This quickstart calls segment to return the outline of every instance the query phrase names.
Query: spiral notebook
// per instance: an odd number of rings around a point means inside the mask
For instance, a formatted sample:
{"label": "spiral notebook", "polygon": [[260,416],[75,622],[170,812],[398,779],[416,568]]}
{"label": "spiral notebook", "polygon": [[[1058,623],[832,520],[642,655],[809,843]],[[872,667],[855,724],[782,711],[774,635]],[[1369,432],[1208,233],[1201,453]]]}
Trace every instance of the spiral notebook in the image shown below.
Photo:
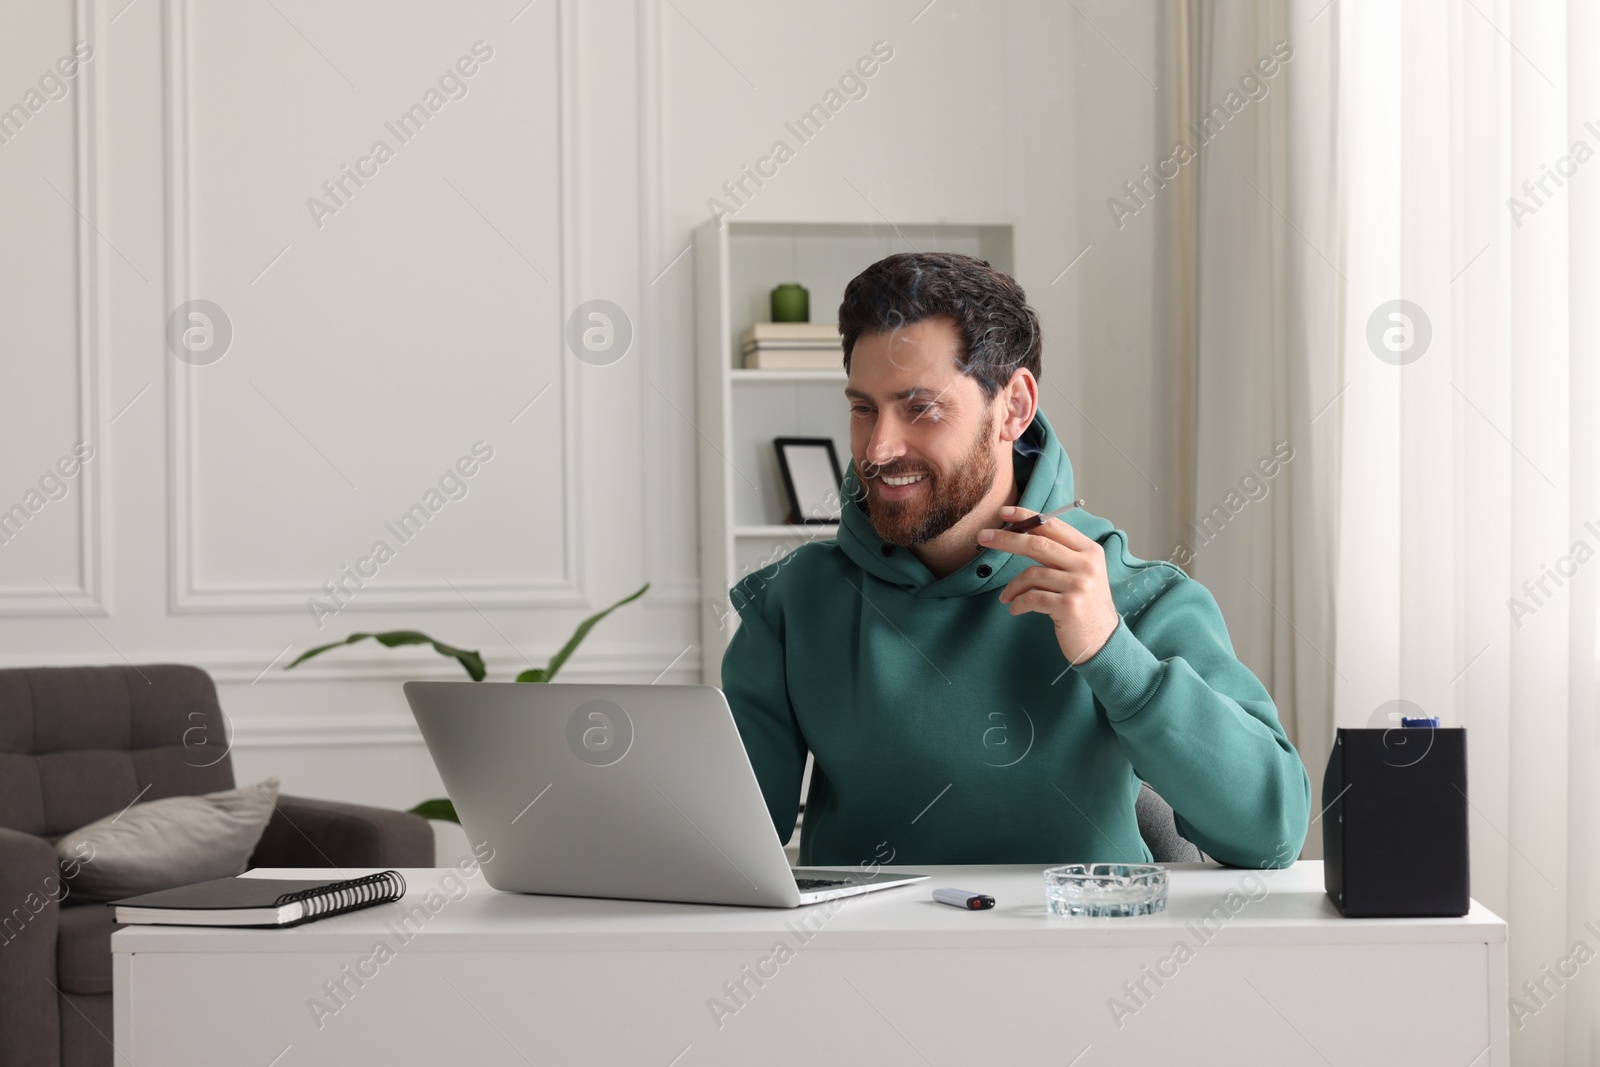
{"label": "spiral notebook", "polygon": [[252,926],[287,927],[399,899],[405,892],[405,880],[398,871],[389,870],[360,878],[340,881],[294,880],[241,877],[222,878],[113,901],[116,922],[216,926]]}

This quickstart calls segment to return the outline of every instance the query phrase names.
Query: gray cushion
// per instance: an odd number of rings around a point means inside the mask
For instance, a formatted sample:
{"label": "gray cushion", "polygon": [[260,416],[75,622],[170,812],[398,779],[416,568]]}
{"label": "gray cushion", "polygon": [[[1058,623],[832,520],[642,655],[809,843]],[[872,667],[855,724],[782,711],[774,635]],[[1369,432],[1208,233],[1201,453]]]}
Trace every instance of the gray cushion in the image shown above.
{"label": "gray cushion", "polygon": [[107,816],[62,837],[55,846],[73,897],[83,900],[104,901],[242,873],[274,810],[279,784],[275,777],[255,785],[197,796],[172,797],[133,805],[125,811]]}

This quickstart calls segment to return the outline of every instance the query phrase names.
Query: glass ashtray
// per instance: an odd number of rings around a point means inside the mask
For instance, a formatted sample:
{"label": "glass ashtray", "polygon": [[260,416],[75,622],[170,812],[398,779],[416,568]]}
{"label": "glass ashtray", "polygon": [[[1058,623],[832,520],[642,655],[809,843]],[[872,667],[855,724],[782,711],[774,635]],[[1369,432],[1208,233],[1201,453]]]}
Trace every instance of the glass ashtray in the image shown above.
{"label": "glass ashtray", "polygon": [[1166,910],[1168,895],[1168,870],[1160,865],[1145,864],[1094,863],[1059,866],[1043,871],[1048,909],[1051,915],[1069,917],[1120,917],[1154,914]]}

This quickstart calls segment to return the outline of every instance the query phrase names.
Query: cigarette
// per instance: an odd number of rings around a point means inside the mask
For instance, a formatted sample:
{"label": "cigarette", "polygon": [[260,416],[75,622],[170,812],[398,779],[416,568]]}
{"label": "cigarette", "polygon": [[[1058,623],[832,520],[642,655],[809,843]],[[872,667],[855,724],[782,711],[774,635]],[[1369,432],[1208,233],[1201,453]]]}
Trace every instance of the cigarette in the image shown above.
{"label": "cigarette", "polygon": [[1016,523],[1009,523],[1000,528],[1016,532],[1025,532],[1035,529],[1051,518],[1061,515],[1065,512],[1085,506],[1085,500],[1079,499],[1073,503],[1046,513],[1042,513]]}

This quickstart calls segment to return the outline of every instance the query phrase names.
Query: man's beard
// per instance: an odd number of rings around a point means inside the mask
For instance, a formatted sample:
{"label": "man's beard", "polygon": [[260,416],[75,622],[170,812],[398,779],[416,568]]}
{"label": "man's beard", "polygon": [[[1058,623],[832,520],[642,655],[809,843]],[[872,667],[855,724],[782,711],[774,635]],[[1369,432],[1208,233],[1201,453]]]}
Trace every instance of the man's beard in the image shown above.
{"label": "man's beard", "polygon": [[862,472],[862,464],[857,460],[855,467],[857,481],[863,488],[862,504],[874,529],[885,542],[902,546],[921,545],[944,534],[973,510],[992,489],[997,472],[996,451],[986,426],[981,428],[968,454],[952,468],[948,478],[920,463],[876,469],[877,475],[895,477],[927,471],[928,489],[909,501],[883,501]]}

